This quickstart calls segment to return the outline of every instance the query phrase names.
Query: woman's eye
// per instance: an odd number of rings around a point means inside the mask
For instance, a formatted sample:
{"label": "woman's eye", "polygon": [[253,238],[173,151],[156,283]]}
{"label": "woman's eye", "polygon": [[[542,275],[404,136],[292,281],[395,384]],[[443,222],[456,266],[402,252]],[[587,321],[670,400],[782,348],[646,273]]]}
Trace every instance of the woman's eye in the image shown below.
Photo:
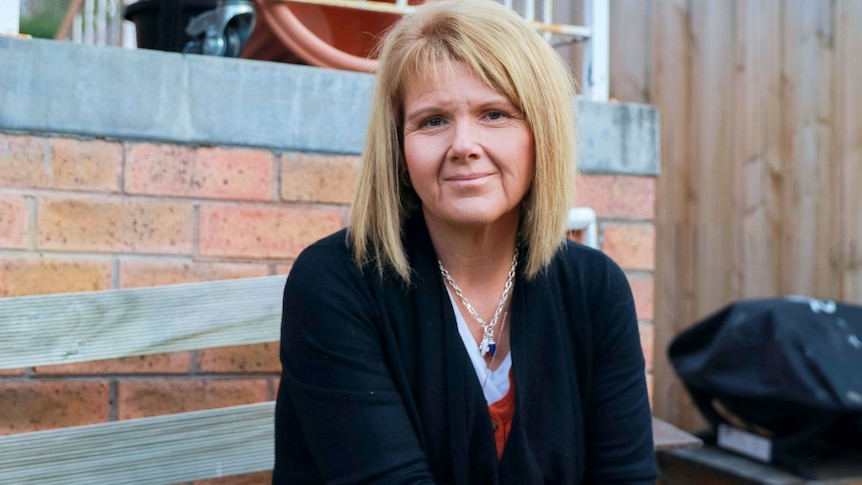
{"label": "woman's eye", "polygon": [[421,127],[426,128],[434,128],[442,126],[444,122],[443,118],[438,116],[433,116],[435,117],[430,117],[426,119],[422,122]]}
{"label": "woman's eye", "polygon": [[492,121],[495,121],[503,119],[507,116],[505,112],[499,111],[493,110],[495,111],[490,111],[486,114],[486,118]]}

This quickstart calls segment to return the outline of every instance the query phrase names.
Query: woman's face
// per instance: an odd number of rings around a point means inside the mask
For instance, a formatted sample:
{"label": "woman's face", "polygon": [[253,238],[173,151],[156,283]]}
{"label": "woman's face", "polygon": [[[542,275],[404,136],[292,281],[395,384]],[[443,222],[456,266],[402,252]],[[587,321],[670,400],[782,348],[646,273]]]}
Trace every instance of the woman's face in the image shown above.
{"label": "woman's face", "polygon": [[433,74],[436,82],[411,80],[407,86],[404,101],[404,146],[407,169],[412,185],[422,202],[426,220],[456,226],[471,226],[488,225],[504,219],[517,222],[519,205],[531,186],[534,161],[533,138],[522,113],[503,95],[486,85],[461,63],[453,63],[451,71],[440,63]]}

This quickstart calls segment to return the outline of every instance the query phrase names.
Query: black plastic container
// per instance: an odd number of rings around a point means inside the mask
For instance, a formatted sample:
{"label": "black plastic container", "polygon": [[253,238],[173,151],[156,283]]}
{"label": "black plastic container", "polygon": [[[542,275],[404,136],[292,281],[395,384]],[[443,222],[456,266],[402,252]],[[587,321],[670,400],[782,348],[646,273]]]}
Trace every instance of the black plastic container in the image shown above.
{"label": "black plastic container", "polygon": [[124,18],[135,23],[137,47],[172,52],[181,52],[185,44],[192,39],[185,34],[185,29],[190,19],[208,10],[214,9],[217,5],[217,0],[140,0],[127,6],[124,13]]}

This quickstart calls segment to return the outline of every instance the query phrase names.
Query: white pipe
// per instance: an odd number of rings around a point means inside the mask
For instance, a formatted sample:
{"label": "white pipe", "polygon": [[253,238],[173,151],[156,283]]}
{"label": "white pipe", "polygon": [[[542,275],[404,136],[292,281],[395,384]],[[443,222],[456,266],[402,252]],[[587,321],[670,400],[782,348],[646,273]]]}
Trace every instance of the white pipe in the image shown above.
{"label": "white pipe", "polygon": [[82,25],[82,43],[88,45],[95,45],[95,24],[94,20],[95,16],[95,0],[85,0],[84,7],[82,11],[83,16]]}
{"label": "white pipe", "polygon": [[585,80],[582,91],[585,98],[593,101],[606,102],[609,97],[609,0],[584,0],[584,20],[586,25],[592,32],[584,51],[583,61],[584,59],[583,70]]}
{"label": "white pipe", "polygon": [[125,7],[133,0],[122,0],[123,10],[119,15],[118,18],[121,23],[121,45],[125,48],[136,48],[137,44],[136,35],[136,28],[134,23],[124,19],[123,14]]}
{"label": "white pipe", "polygon": [[98,0],[95,6],[93,23],[94,33],[94,45],[102,46],[107,45],[108,39],[107,31],[108,9],[107,0]]}
{"label": "white pipe", "polygon": [[79,44],[83,42],[83,16],[81,12],[77,12],[74,17],[72,26],[71,39],[73,43]]}
{"label": "white pipe", "polygon": [[[553,23],[553,0],[544,0],[543,7],[542,22],[549,25]],[[552,33],[549,31],[544,31],[543,36],[546,41],[550,42],[552,38]]]}
{"label": "white pipe", "polygon": [[20,0],[0,0],[0,34],[7,35],[15,35],[19,34],[20,24]]}
{"label": "white pipe", "polygon": [[598,248],[598,241],[597,218],[595,211],[591,208],[587,207],[575,207],[568,210],[567,227],[568,231],[583,231],[584,236],[583,241],[585,245],[594,248]]}
{"label": "white pipe", "polygon": [[535,18],[535,0],[526,0],[524,10],[525,8],[524,14],[524,18],[529,21],[533,21]]}

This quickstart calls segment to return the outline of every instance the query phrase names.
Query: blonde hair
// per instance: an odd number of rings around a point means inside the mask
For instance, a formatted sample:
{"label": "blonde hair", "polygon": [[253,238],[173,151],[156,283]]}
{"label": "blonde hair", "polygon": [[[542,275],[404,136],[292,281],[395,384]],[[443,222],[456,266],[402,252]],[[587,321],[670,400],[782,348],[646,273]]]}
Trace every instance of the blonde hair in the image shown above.
{"label": "blonde hair", "polygon": [[381,276],[391,268],[406,281],[410,282],[410,269],[402,239],[404,219],[421,203],[409,182],[403,152],[403,104],[407,81],[434,73],[438,64],[462,63],[490,87],[504,95],[523,113],[534,138],[535,168],[531,187],[522,204],[521,241],[527,248],[525,275],[531,279],[548,265],[565,238],[567,210],[573,198],[576,171],[574,89],[568,67],[546,41],[513,11],[491,0],[441,0],[426,3],[394,25],[382,42],[366,142],[349,224],[349,235],[357,265],[373,263]]}

